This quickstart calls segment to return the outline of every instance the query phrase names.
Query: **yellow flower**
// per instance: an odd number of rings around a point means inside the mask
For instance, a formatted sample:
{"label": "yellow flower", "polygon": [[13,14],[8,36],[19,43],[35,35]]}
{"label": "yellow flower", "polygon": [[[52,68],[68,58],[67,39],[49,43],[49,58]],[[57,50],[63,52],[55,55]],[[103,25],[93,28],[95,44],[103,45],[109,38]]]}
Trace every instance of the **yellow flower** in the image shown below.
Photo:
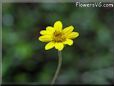
{"label": "yellow flower", "polygon": [[44,30],[40,31],[40,34],[43,35],[39,37],[39,40],[43,42],[48,42],[48,44],[46,44],[45,49],[46,50],[48,50],[55,47],[55,49],[59,50],[59,51],[63,50],[65,44],[66,45],[67,44],[71,46],[73,44],[73,40],[71,40],[79,36],[79,33],[77,32],[72,32],[74,28],[75,27],[71,26],[67,27],[63,29],[62,30],[63,26],[61,21],[57,21],[55,22],[53,27],[51,26],[46,27],[46,30]]}

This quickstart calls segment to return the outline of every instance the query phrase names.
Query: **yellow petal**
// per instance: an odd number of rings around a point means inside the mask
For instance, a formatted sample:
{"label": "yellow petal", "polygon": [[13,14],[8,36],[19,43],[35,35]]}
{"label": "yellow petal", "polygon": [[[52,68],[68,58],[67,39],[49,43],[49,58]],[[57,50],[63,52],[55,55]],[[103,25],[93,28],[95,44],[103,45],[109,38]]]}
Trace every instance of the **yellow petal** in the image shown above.
{"label": "yellow petal", "polygon": [[43,42],[47,42],[52,41],[52,36],[50,35],[43,35],[45,36],[41,36],[40,35],[39,40]]}
{"label": "yellow petal", "polygon": [[43,35],[47,34],[46,30],[42,30],[41,32],[40,30],[40,34]]}
{"label": "yellow petal", "polygon": [[59,50],[59,51],[63,50],[64,46],[63,43],[55,43],[55,48]]}
{"label": "yellow petal", "polygon": [[73,39],[79,36],[79,33],[77,32],[73,32],[71,33],[66,37],[72,39]]}
{"label": "yellow petal", "polygon": [[74,28],[73,26],[68,26],[70,27],[65,27],[67,28],[63,29],[63,33],[64,33],[68,34],[72,32]]}
{"label": "yellow petal", "polygon": [[73,40],[69,39],[68,39],[63,43],[66,44],[67,44],[71,46],[73,44]]}
{"label": "yellow petal", "polygon": [[46,26],[46,31],[55,31],[55,29],[53,27],[49,26],[47,28]]}
{"label": "yellow petal", "polygon": [[62,30],[62,22],[60,21],[56,21],[54,24],[54,29],[59,32]]}
{"label": "yellow petal", "polygon": [[47,29],[45,30],[40,31],[40,34],[43,35],[53,34],[55,30],[53,27],[49,26],[45,28]]}
{"label": "yellow petal", "polygon": [[45,50],[49,50],[49,49],[53,48],[55,43],[53,42],[49,42],[47,45],[46,43]]}
{"label": "yellow petal", "polygon": [[53,27],[49,26],[47,28],[46,26],[46,31],[48,34],[52,34],[56,31],[55,30]]}

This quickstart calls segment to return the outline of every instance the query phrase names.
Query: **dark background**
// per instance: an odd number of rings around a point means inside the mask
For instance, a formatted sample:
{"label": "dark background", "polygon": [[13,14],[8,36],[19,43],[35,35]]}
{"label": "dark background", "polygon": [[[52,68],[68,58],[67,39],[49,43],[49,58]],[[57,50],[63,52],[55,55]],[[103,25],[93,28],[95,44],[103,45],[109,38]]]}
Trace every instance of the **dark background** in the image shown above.
{"label": "dark background", "polygon": [[114,79],[113,67],[114,59],[113,60],[114,52],[113,34],[114,32],[114,12],[113,14],[114,7],[112,8],[102,8],[104,7],[98,8],[93,7],[89,8],[85,8],[77,7],[76,8],[75,3],[32,3],[34,4],[26,3],[27,4],[21,3],[3,3],[2,6],[2,23],[3,27],[2,32],[2,56],[3,54],[2,63],[2,83],[29,83],[36,82],[40,84],[49,84],[51,81],[55,72],[57,65],[58,56],[57,55],[57,50],[53,49],[52,49],[48,51],[43,50],[46,43],[39,42],[38,38],[40,35],[40,31],[50,25],[53,26],[54,22],[58,20],[62,21],[65,28],[66,27],[72,25],[75,27],[74,31],[80,32],[80,36],[78,38],[74,39],[74,43],[73,46],[66,46],[62,52],[63,58],[63,62],[61,70],[58,78],[57,79],[56,83],[61,84],[112,84]]}

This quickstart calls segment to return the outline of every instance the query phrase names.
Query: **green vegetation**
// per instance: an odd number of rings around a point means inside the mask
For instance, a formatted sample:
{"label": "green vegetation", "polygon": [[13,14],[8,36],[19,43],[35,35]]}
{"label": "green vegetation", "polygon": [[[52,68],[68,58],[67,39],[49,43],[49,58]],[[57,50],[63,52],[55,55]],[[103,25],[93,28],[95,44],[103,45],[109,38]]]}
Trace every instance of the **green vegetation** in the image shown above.
{"label": "green vegetation", "polygon": [[56,70],[57,64],[57,50],[53,49],[52,49],[48,51],[43,50],[46,43],[39,42],[38,38],[40,35],[40,31],[50,25],[52,26],[55,21],[59,20],[63,22],[65,28],[68,25],[72,24],[75,28],[74,31],[80,32],[80,36],[74,40],[74,45],[70,47],[71,46],[67,46],[62,52],[63,56],[63,62],[61,70],[58,78],[56,83],[61,84],[112,84],[114,79],[113,66],[114,61],[113,58],[114,54],[113,38],[114,20],[114,16],[113,12],[114,8],[81,8],[75,7],[75,3],[37,3],[29,4],[31,3],[26,4],[22,3],[4,3],[2,9],[3,26],[2,27],[2,53],[3,57],[2,58],[3,62],[2,69],[3,83],[8,82],[14,83],[15,82],[19,83],[28,82],[28,83],[37,82],[40,84],[45,83],[49,85],[51,81],[54,74]]}

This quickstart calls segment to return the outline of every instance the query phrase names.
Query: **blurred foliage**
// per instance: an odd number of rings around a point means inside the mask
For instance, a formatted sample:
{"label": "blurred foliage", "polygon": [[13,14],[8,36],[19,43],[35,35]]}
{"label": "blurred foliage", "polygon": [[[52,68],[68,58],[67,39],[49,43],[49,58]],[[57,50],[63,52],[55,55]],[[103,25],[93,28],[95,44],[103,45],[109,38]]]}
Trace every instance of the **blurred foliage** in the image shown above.
{"label": "blurred foliage", "polygon": [[79,31],[80,35],[77,39],[74,40],[74,45],[72,46],[65,46],[65,47],[62,53],[63,55],[63,62],[59,77],[58,78],[56,83],[61,84],[112,84],[114,79],[113,76],[114,75],[113,70],[113,66],[114,58],[113,60],[114,53],[113,38],[114,19],[114,14],[113,12],[114,8],[81,8],[75,7],[75,3],[36,3],[32,4],[28,3],[29,4],[19,3],[4,3],[2,9],[2,23],[3,27],[2,32],[2,40],[3,44],[2,51],[3,58],[2,59],[3,63],[2,68],[3,83],[9,82],[14,83],[14,82],[19,83],[28,82],[36,82],[40,84],[44,83],[45,84],[49,84],[51,81],[56,69],[57,65],[57,51],[53,49],[48,51],[44,50],[45,43],[41,43],[38,39],[40,30],[44,29],[49,25],[53,26],[53,24],[56,20],[60,20],[64,23],[64,27],[71,25],[75,26],[75,31]]}

